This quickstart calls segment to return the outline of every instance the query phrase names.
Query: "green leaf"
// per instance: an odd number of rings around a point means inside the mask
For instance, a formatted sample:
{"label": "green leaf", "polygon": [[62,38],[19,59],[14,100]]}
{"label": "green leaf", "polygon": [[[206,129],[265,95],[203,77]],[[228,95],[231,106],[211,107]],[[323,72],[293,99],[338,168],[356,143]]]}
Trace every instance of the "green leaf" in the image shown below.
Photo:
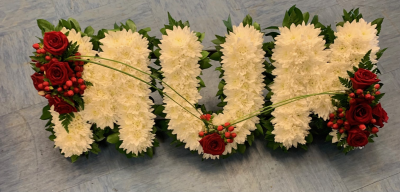
{"label": "green leaf", "polygon": [[319,23],[318,19],[319,21],[318,16],[319,15],[315,15],[312,20],[311,23],[312,24],[317,25],[315,24]]}
{"label": "green leaf", "polygon": [[137,28],[136,25],[132,20],[128,19],[126,22],[126,26],[130,29],[133,31],[131,32],[136,32]]}
{"label": "green leaf", "polygon": [[237,147],[238,147],[238,151],[243,154],[244,154],[246,149],[246,145],[242,144],[238,144]]}
{"label": "green leaf", "polygon": [[146,152],[148,156],[152,158],[153,156],[153,151],[152,147],[149,147]]}
{"label": "green leaf", "polygon": [[371,25],[375,25],[376,23],[377,35],[379,36],[381,30],[382,24],[384,18],[379,18],[375,20],[371,23]]}
{"label": "green leaf", "polygon": [[63,19],[61,19],[61,22],[64,28],[65,27],[67,29],[72,29],[71,26],[70,22]]}
{"label": "green leaf", "polygon": [[264,30],[268,29],[272,29],[279,30],[279,27],[275,26],[271,26],[264,29]]}
{"label": "green leaf", "polygon": [[77,161],[79,157],[78,155],[72,155],[71,158],[71,162],[73,163]]}
{"label": "green leaf", "polygon": [[168,11],[168,16],[169,24],[172,25],[176,25],[176,22],[172,17]]}
{"label": "green leaf", "polygon": [[290,28],[290,18],[288,12],[289,11],[286,11],[285,16],[283,20],[282,25],[284,27]]}
{"label": "green leaf", "polygon": [[99,154],[97,153],[101,152],[100,148],[99,148],[97,143],[94,142],[94,144],[93,142],[91,146],[92,148],[90,151],[95,154]]}
{"label": "green leaf", "polygon": [[52,24],[46,20],[42,19],[38,19],[37,22],[38,26],[42,31],[47,32],[54,31],[55,28],[53,24]]}
{"label": "green leaf", "polygon": [[51,106],[47,105],[42,109],[42,116],[39,118],[42,120],[46,120],[52,118],[50,111],[49,113],[50,107]]}
{"label": "green leaf", "polygon": [[222,52],[216,51],[218,52],[213,53],[209,58],[216,61],[220,61],[220,60],[222,56]]}
{"label": "green leaf", "polygon": [[255,135],[251,134],[247,136],[247,142],[248,142],[251,147],[254,140],[254,136]]}
{"label": "green leaf", "polygon": [[227,27],[228,33],[231,32],[233,32],[233,28],[230,16],[230,14],[227,21],[223,20],[224,25]]}
{"label": "green leaf", "polygon": [[57,137],[54,135],[50,135],[49,138],[51,141],[55,141],[53,140]]}
{"label": "green leaf", "polygon": [[207,51],[202,50],[204,51],[201,52],[202,56],[200,59],[202,59],[206,58],[209,54],[209,52]]}
{"label": "green leaf", "polygon": [[153,108],[154,108],[154,112],[152,112],[156,115],[163,117],[167,116],[165,115],[167,114],[163,113],[163,110],[166,108],[162,105],[154,105]]}
{"label": "green leaf", "polygon": [[212,43],[219,45],[224,43],[218,39],[215,39],[211,41],[214,42]]}
{"label": "green leaf", "polygon": [[339,77],[340,83],[346,87],[347,88],[351,88],[352,86],[352,84],[350,80],[348,79],[344,79],[346,78]]}
{"label": "green leaf", "polygon": [[380,50],[376,53],[377,59],[378,60],[379,60],[383,54],[387,49],[388,48],[385,48]]}
{"label": "green leaf", "polygon": [[262,135],[263,133],[263,129],[261,125],[260,124],[256,124],[257,129]]}
{"label": "green leaf", "polygon": [[85,33],[89,36],[92,36],[94,33],[94,29],[90,26],[86,27],[86,28],[84,32]]}
{"label": "green leaf", "polygon": [[244,26],[248,25],[252,25],[252,17],[250,15],[246,15],[246,16],[243,20],[243,24]]}
{"label": "green leaf", "polygon": [[260,24],[259,24],[256,22],[253,23],[254,28],[260,31],[261,31]]}
{"label": "green leaf", "polygon": [[202,42],[205,37],[205,33],[196,32],[196,36],[198,37],[198,41]]}
{"label": "green leaf", "polygon": [[310,132],[306,138],[307,143],[312,143],[313,140],[313,136]]}
{"label": "green leaf", "polygon": [[199,77],[195,77],[200,81],[199,84],[200,86],[198,88],[199,92],[201,88],[205,87],[205,84],[203,80],[198,76]]}
{"label": "green leaf", "polygon": [[350,21],[350,16],[346,10],[344,8],[343,11],[343,19],[346,21]]}
{"label": "green leaf", "polygon": [[107,138],[107,142],[110,143],[114,144],[118,142],[119,140],[119,133],[117,132],[118,133],[114,133],[108,136]]}
{"label": "green leaf", "polygon": [[212,65],[210,63],[210,59],[208,58],[204,58],[206,59],[203,59],[199,61],[200,67],[202,69],[206,69],[211,67]]}
{"label": "green leaf", "polygon": [[72,29],[73,28],[78,32],[82,31],[81,30],[81,28],[79,24],[76,20],[72,18],[68,18],[68,20],[71,24]]}
{"label": "green leaf", "polygon": [[303,19],[306,24],[308,23],[309,17],[309,13],[307,12],[303,14]]}

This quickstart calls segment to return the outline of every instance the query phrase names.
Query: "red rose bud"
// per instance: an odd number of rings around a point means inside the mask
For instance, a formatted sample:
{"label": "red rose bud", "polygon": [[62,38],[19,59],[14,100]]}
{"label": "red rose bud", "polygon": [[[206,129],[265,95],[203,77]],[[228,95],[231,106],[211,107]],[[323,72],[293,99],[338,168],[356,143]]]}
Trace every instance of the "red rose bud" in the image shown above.
{"label": "red rose bud", "polygon": [[363,90],[362,89],[358,89],[357,88],[356,93],[359,95],[363,94]]}
{"label": "red rose bud", "polygon": [[45,70],[44,66],[41,66],[40,69],[40,71],[45,71]]}
{"label": "red rose bud", "polygon": [[75,93],[71,90],[69,90],[68,93],[69,96],[73,96],[74,94]]}
{"label": "red rose bud", "polygon": [[72,85],[72,81],[68,80],[68,82],[67,80],[65,85],[69,87],[73,86]]}
{"label": "red rose bud", "polygon": [[365,97],[365,99],[370,100],[371,99],[371,95],[370,94],[366,94]]}
{"label": "red rose bud", "polygon": [[199,134],[200,137],[203,137],[204,136],[204,132],[202,131],[200,131]]}
{"label": "red rose bud", "polygon": [[343,112],[339,114],[339,117],[341,118],[345,117],[344,116]]}
{"label": "red rose bud", "polygon": [[80,84],[84,84],[84,80],[82,79],[78,79],[78,83]]}
{"label": "red rose bud", "polygon": [[44,89],[44,90],[48,92],[49,90],[50,92],[50,87],[49,86],[45,86]]}
{"label": "red rose bud", "polygon": [[371,130],[371,133],[375,134],[380,131],[379,130],[377,127],[373,127]]}
{"label": "red rose bud", "polygon": [[218,132],[219,131],[222,131],[223,129],[223,127],[221,125],[217,127]]}
{"label": "red rose bud", "polygon": [[86,85],[81,85],[80,88],[81,90],[85,90],[86,89]]}
{"label": "red rose bud", "polygon": [[58,62],[58,59],[56,58],[52,58],[51,61],[54,62]]}
{"label": "red rose bud", "polygon": [[359,127],[361,130],[365,130],[366,128],[367,127],[363,124],[360,124]]}
{"label": "red rose bud", "polygon": [[375,89],[379,89],[380,87],[380,85],[379,84],[375,84],[374,87]]}
{"label": "red rose bud", "polygon": [[49,86],[49,83],[45,81],[43,82],[43,86]]}
{"label": "red rose bud", "polygon": [[236,133],[231,133],[232,138],[234,138],[238,135]]}
{"label": "red rose bud", "polygon": [[371,122],[373,124],[377,123],[376,122],[376,119],[371,119],[370,123]]}
{"label": "red rose bud", "polygon": [[75,87],[73,90],[74,93],[79,93],[80,89],[79,91],[79,88]]}
{"label": "red rose bud", "polygon": [[50,56],[46,56],[45,59],[45,60],[50,61],[51,59],[51,57]]}
{"label": "red rose bud", "polygon": [[349,97],[354,98],[355,96],[355,94],[354,93],[350,93],[349,96]]}
{"label": "red rose bud", "polygon": [[231,125],[228,129],[228,131],[232,132],[234,129],[233,125],[232,127]]}
{"label": "red rose bud", "polygon": [[342,113],[343,111],[342,107],[341,109],[340,107],[338,110],[339,113]]}
{"label": "red rose bud", "polygon": [[333,122],[328,122],[327,125],[328,127],[332,127],[333,126]]}
{"label": "red rose bud", "polygon": [[340,125],[344,124],[343,123],[343,121],[344,120],[341,119],[337,120],[337,124]]}
{"label": "red rose bud", "polygon": [[82,77],[82,73],[81,72],[77,72],[76,75],[76,77]]}
{"label": "red rose bud", "polygon": [[57,91],[60,92],[63,90],[60,86],[58,89],[57,87]]}
{"label": "red rose bud", "polygon": [[332,128],[334,129],[338,129],[338,125],[337,124],[333,124]]}
{"label": "red rose bud", "polygon": [[225,136],[226,138],[230,138],[231,137],[231,133],[229,132],[225,132]]}
{"label": "red rose bud", "polygon": [[78,80],[74,77],[73,76],[70,80],[74,83]]}
{"label": "red rose bud", "polygon": [[36,44],[33,44],[33,48],[35,49],[39,49],[40,47],[38,43],[34,43]]}
{"label": "red rose bud", "polygon": [[345,129],[341,128],[343,129],[339,129],[340,134],[341,133],[344,133]]}
{"label": "red rose bud", "polygon": [[330,118],[334,118],[335,116],[335,114],[331,113],[329,116]]}
{"label": "red rose bud", "polygon": [[228,144],[229,143],[232,143],[233,141],[233,139],[227,139]]}
{"label": "red rose bud", "polygon": [[375,94],[375,95],[379,95],[380,93],[380,91],[376,91]]}
{"label": "red rose bud", "polygon": [[44,88],[43,84],[38,84],[38,89],[42,90]]}
{"label": "red rose bud", "polygon": [[351,99],[350,99],[349,103],[351,104],[355,104],[356,102],[357,101],[353,98]]}
{"label": "red rose bud", "polygon": [[38,68],[40,68],[42,65],[38,62],[34,65]]}

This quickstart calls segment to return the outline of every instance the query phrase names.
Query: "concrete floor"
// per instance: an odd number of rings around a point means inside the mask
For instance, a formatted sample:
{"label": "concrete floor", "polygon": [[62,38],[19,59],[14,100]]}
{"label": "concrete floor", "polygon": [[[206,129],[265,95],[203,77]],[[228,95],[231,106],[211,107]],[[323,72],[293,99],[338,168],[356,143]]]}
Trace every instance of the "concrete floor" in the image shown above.
{"label": "concrete floor", "polygon": [[[399,124],[400,106],[400,71],[399,59],[400,45],[400,0],[394,0],[216,0],[178,0],[119,0],[0,0],[0,140],[0,191],[108,191],[112,192],[133,191],[305,191],[356,191],[389,192],[400,191],[400,133]],[[273,25],[280,25],[286,12],[294,3],[304,12],[309,11],[311,15],[318,14],[322,23],[332,25],[341,20],[342,8],[359,7],[365,18],[369,21],[379,17],[385,17],[380,39],[380,47],[389,47],[378,64],[383,74],[379,77],[385,84],[382,91],[387,93],[381,102],[391,118],[377,139],[362,150],[358,150],[344,155],[331,144],[318,141],[312,144],[308,151],[294,150],[289,153],[271,150],[265,147],[264,141],[259,140],[243,155],[235,155],[222,161],[203,161],[196,155],[191,154],[188,150],[169,145],[169,139],[162,141],[153,158],[129,159],[115,150],[113,146],[103,146],[100,155],[91,155],[89,159],[81,159],[72,164],[53,148],[53,143],[47,138],[49,134],[44,129],[45,121],[39,120],[42,108],[45,104],[45,99],[39,97],[31,84],[30,76],[32,72],[28,63],[33,44],[40,32],[36,25],[36,19],[41,18],[54,22],[61,18],[72,17],[79,21],[82,27],[90,25],[97,30],[103,28],[112,28],[114,22],[122,22],[128,19],[135,21],[139,28],[152,27],[152,35],[161,36],[159,30],[167,21],[167,10],[177,19],[189,20],[193,30],[206,32],[204,47],[211,47],[214,34],[224,35],[225,28],[222,22],[230,14],[234,24],[238,24],[247,13],[264,28]],[[219,102],[214,96],[218,89],[218,73],[213,70],[220,65],[214,62],[212,67],[204,71],[203,79],[208,87],[200,91],[203,97],[201,102],[212,108]]]}

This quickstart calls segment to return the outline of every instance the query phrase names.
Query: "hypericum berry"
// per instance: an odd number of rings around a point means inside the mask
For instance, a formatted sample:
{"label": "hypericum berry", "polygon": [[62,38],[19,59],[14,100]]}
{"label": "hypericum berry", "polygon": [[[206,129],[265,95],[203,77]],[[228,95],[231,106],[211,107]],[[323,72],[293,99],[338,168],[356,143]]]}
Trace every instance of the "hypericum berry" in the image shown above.
{"label": "hypericum berry", "polygon": [[51,61],[53,62],[57,62],[59,60],[56,58],[52,58]]}
{"label": "hypericum berry", "polygon": [[63,89],[66,90],[68,89],[68,86],[64,85],[63,84]]}
{"label": "hypericum berry", "polygon": [[207,120],[208,122],[211,118],[211,114],[207,114],[205,115]]}
{"label": "hypericum berry", "polygon": [[50,91],[50,87],[49,86],[45,86],[44,89],[46,92]]}
{"label": "hypericum berry", "polygon": [[367,127],[363,124],[360,124],[359,127],[361,130],[365,130],[366,128]]}
{"label": "hypericum berry", "polygon": [[332,128],[334,129],[338,129],[338,125],[337,124],[333,124]]}
{"label": "hypericum berry", "polygon": [[229,132],[225,132],[225,136],[226,138],[230,138],[231,137],[231,133]]}
{"label": "hypericum berry", "polygon": [[81,85],[80,88],[80,90],[85,90],[86,89],[86,85]]}
{"label": "hypericum berry", "polygon": [[79,91],[79,88],[75,87],[73,90],[74,93],[79,93],[80,89]]}
{"label": "hypericum berry", "polygon": [[217,128],[218,131],[222,131],[223,129],[223,128],[220,124]]}
{"label": "hypericum berry", "polygon": [[338,115],[341,119],[342,118],[344,117],[344,113],[343,112]]}
{"label": "hypericum berry", "polygon": [[341,119],[337,120],[337,124],[340,125],[344,124],[343,123],[343,121],[344,120]]}
{"label": "hypericum berry", "polygon": [[343,109],[342,108],[338,108],[338,112],[341,113],[343,112]]}
{"label": "hypericum berry", "polygon": [[355,104],[356,102],[357,101],[353,98],[351,99],[350,99],[349,103],[351,104]]}
{"label": "hypericum berry", "polygon": [[69,80],[65,82],[67,83],[65,85],[69,87],[71,87],[73,83],[71,83],[73,82]]}
{"label": "hypericum berry", "polygon": [[232,143],[233,141],[233,139],[227,139],[228,144],[229,143]]}
{"label": "hypericum berry", "polygon": [[33,44],[33,48],[35,49],[39,49],[40,47],[38,43],[34,43],[36,44]]}
{"label": "hypericum berry", "polygon": [[80,93],[82,96],[84,94],[84,90],[80,90],[79,94]]}
{"label": "hypericum berry", "polygon": [[371,95],[370,94],[366,94],[365,97],[365,99],[370,100],[371,99]]}
{"label": "hypericum berry", "polygon": [[333,126],[333,122],[328,122],[327,125],[328,127],[332,127]]}
{"label": "hypericum berry", "polygon": [[67,91],[62,94],[65,96],[69,96]]}
{"label": "hypericum berry", "polygon": [[333,114],[332,112],[329,116],[330,118],[334,118],[335,116],[334,112]]}
{"label": "hypericum berry", "polygon": [[81,72],[77,72],[76,75],[76,77],[82,77],[82,73]]}
{"label": "hypericum berry", "polygon": [[344,125],[345,126],[350,126],[350,125],[347,120],[346,122],[345,120]]}
{"label": "hypericum berry", "polygon": [[375,94],[375,95],[379,95],[380,93],[380,91],[376,91]]}
{"label": "hypericum berry", "polygon": [[380,131],[379,130],[377,127],[373,127],[371,130],[371,133],[375,134]]}
{"label": "hypericum berry", "polygon": [[45,81],[41,84],[43,84],[43,86],[49,86],[49,82]]}
{"label": "hypericum berry", "polygon": [[39,49],[41,50],[41,54],[45,54],[47,52],[43,49]]}
{"label": "hypericum berry", "polygon": [[371,96],[371,100],[375,100],[375,97],[373,96]]}
{"label": "hypericum berry", "polygon": [[42,65],[38,62],[34,65],[38,68],[40,68]]}
{"label": "hypericum berry", "polygon": [[41,91],[44,87],[43,84],[38,84],[38,87]]}
{"label": "hypericum berry", "polygon": [[63,90],[62,87],[58,87],[57,90],[59,92],[61,92]]}
{"label": "hypericum berry", "polygon": [[78,83],[80,84],[84,84],[84,80],[82,79],[78,79]]}
{"label": "hypericum berry", "polygon": [[228,129],[228,131],[232,132],[234,129],[233,125],[232,127],[231,125]]}
{"label": "hypericum berry", "polygon": [[[75,52],[75,56],[81,56],[81,55],[78,51],[76,54]],[[74,58],[80,59],[80,57],[76,57]]]}
{"label": "hypericum berry", "polygon": [[231,133],[231,137],[234,138],[238,135],[235,133]]}
{"label": "hypericum berry", "polygon": [[341,128],[343,129],[339,129],[340,134],[341,133],[344,133],[345,129]]}
{"label": "hypericum berry", "polygon": [[51,57],[50,56],[46,56],[45,59],[45,60],[50,61],[51,59]]}
{"label": "hypericum berry", "polygon": [[200,137],[203,137],[204,136],[204,132],[202,131],[200,131],[199,134]]}
{"label": "hypericum berry", "polygon": [[349,96],[349,97],[354,98],[355,96],[355,94],[354,93],[350,93]]}
{"label": "hypericum berry", "polygon": [[40,69],[40,71],[45,71],[45,70],[44,66],[41,66]]}
{"label": "hypericum berry", "polygon": [[375,84],[374,87],[375,89],[379,89],[380,87],[380,85],[379,84]]}
{"label": "hypericum berry", "polygon": [[74,83],[77,81],[76,77],[72,77],[70,80]]}
{"label": "hypericum berry", "polygon": [[45,97],[46,99],[50,99],[51,97],[51,95],[50,94],[46,94]]}
{"label": "hypericum berry", "polygon": [[78,72],[80,72],[80,67],[79,66],[75,66],[74,70]]}
{"label": "hypericum berry", "polygon": [[358,89],[357,88],[356,93],[359,95],[363,94],[363,90],[362,89]]}
{"label": "hypericum berry", "polygon": [[73,96],[74,94],[75,93],[71,90],[69,90],[68,93],[69,96]]}
{"label": "hypericum berry", "polygon": [[371,122],[373,124],[377,123],[376,122],[376,119],[371,119],[370,123]]}
{"label": "hypericum berry", "polygon": [[227,121],[224,125],[225,127],[226,125],[226,127],[230,125],[229,121],[228,123]]}
{"label": "hypericum berry", "polygon": [[350,125],[346,125],[343,127],[347,130],[350,130],[351,126]]}
{"label": "hypericum berry", "polygon": [[39,54],[41,54],[41,49],[37,49],[36,52]]}

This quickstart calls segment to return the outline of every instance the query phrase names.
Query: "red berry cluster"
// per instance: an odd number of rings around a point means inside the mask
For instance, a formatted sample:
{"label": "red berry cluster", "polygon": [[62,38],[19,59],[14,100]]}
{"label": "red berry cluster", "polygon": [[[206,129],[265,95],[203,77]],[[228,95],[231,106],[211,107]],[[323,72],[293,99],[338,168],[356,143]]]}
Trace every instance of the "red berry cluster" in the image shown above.
{"label": "red berry cluster", "polygon": [[377,91],[380,89],[380,85],[379,84],[375,84],[372,92],[368,91],[365,91],[361,89],[358,89],[354,92],[349,93],[350,100],[349,101],[350,105],[354,104],[358,101],[355,99],[364,99],[370,103],[374,101],[376,96],[381,94],[380,91]]}
{"label": "red berry cluster", "polygon": [[[234,126],[231,126],[229,122],[227,122],[223,125],[215,126],[213,126],[214,128],[210,130],[208,131],[210,132],[204,131],[200,131],[199,134],[200,137],[203,137],[209,134],[217,133],[223,138],[225,143],[232,143],[234,139],[237,135],[238,134],[234,133],[233,132],[235,128]],[[211,114],[209,117],[211,118]],[[208,113],[206,116],[209,115]],[[209,121],[208,119],[207,121]]]}
{"label": "red berry cluster", "polygon": [[204,114],[206,115],[202,115],[199,117],[203,120],[210,121],[211,117],[211,115],[209,114]]}
{"label": "red berry cluster", "polygon": [[346,121],[345,116],[345,109],[343,108],[337,108],[339,109],[335,112],[330,114],[329,116],[330,120],[327,124],[327,126],[337,130],[338,128],[340,133],[344,133],[345,131],[350,129],[350,126],[348,122]]}

